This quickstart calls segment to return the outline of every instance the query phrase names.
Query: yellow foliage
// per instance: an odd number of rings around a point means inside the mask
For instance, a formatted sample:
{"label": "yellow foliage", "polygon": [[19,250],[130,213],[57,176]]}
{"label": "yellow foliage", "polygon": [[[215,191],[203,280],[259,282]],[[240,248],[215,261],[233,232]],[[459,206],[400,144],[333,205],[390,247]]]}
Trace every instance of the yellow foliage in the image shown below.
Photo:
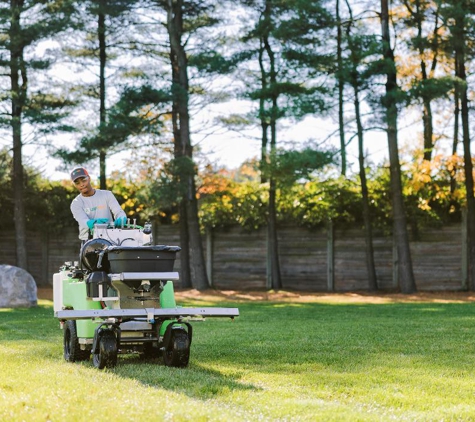
{"label": "yellow foliage", "polygon": [[424,211],[427,211],[431,209],[431,207],[429,205],[427,200],[420,197],[419,196],[418,208],[419,208]]}
{"label": "yellow foliage", "polygon": [[135,205],[135,201],[129,198],[129,199],[126,200],[122,205],[122,206],[124,209],[127,208],[133,208]]}

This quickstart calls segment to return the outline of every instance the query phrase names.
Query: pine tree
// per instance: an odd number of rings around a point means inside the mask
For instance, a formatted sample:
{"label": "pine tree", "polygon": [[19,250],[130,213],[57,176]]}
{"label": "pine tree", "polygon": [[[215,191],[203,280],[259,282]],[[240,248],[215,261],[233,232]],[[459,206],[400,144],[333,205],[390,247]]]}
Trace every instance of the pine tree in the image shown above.
{"label": "pine tree", "polygon": [[258,72],[252,73],[256,76],[254,81],[249,81],[248,97],[259,103],[257,115],[261,129],[261,181],[269,183],[269,197],[267,218],[268,242],[268,287],[277,290],[282,288],[278,248],[277,208],[276,204],[279,181],[273,173],[278,159],[278,122],[284,118],[297,120],[307,115],[322,111],[325,107],[323,96],[328,90],[319,83],[314,83],[321,71],[318,65],[323,63],[322,54],[317,51],[322,46],[321,31],[327,29],[329,16],[319,2],[302,2],[297,0],[289,2],[267,0],[265,1],[243,1],[244,5],[256,16],[255,23],[242,38],[244,50],[237,54],[251,63],[257,61]]}
{"label": "pine tree", "polygon": [[[65,47],[65,54],[80,66],[87,66],[96,67],[98,76],[97,84],[83,88],[85,93],[100,104],[91,106],[98,118],[96,126],[92,129],[92,133],[85,136],[80,140],[74,151],[67,149],[61,149],[55,154],[65,161],[82,164],[93,159],[98,159],[100,172],[100,189],[107,189],[106,172],[106,158],[113,147],[124,142],[128,137],[121,137],[111,142],[109,134],[110,127],[115,125],[108,117],[108,110],[111,106],[113,96],[108,95],[106,70],[110,67],[111,57],[120,56],[117,52],[120,42],[127,43],[117,35],[123,32],[123,27],[128,24],[137,1],[121,0],[88,0],[76,5],[79,12],[79,18],[76,22],[76,27],[75,39],[79,33],[84,36],[76,46],[73,42]],[[130,94],[130,90],[122,94],[122,101]],[[86,97],[81,98],[86,103]],[[137,107],[141,106],[136,101]],[[80,89],[76,85],[75,90]]]}
{"label": "pine tree", "polygon": [[400,289],[402,293],[413,293],[416,289],[412,266],[412,262],[407,229],[407,220],[403,198],[401,175],[401,169],[399,157],[398,142],[398,97],[399,89],[397,83],[397,77],[394,53],[391,44],[389,25],[389,9],[388,0],[381,0],[381,14],[382,44],[383,56],[385,60],[386,75],[387,79],[386,84],[386,92],[382,100],[382,104],[385,111],[385,120],[388,142],[391,182],[391,192],[393,211],[393,233],[394,239],[397,249],[397,260]]}
{"label": "pine tree", "polygon": [[34,136],[40,136],[53,131],[54,126],[58,131],[69,129],[61,124],[61,120],[66,114],[66,109],[70,102],[54,93],[53,89],[48,89],[46,83],[40,87],[31,82],[33,73],[39,80],[51,65],[51,61],[44,57],[40,58],[35,55],[34,47],[39,43],[50,38],[67,29],[70,22],[70,16],[73,11],[69,2],[65,1],[12,0],[0,6],[0,26],[4,35],[0,41],[0,66],[3,70],[3,80],[9,79],[8,89],[3,81],[4,93],[1,100],[4,106],[9,102],[11,111],[4,114],[0,121],[0,125],[11,130],[13,148],[13,170],[12,175],[17,265],[26,270],[28,266],[26,240],[26,223],[24,190],[25,186],[22,151],[25,137],[25,126],[32,127]]}
{"label": "pine tree", "polygon": [[414,62],[419,64],[420,72],[411,72],[410,81],[411,88],[409,92],[413,100],[422,102],[423,144],[425,160],[431,161],[435,138],[434,131],[432,104],[435,99],[445,96],[452,87],[452,79],[445,76],[437,77],[436,73],[441,57],[441,47],[445,41],[441,34],[440,28],[441,24],[439,7],[433,1],[421,0],[403,0],[404,7],[407,12],[407,17],[401,20],[409,30],[416,29],[415,34],[408,40],[409,54],[415,52]]}
{"label": "pine tree", "polygon": [[472,18],[475,8],[472,2],[465,0],[452,0],[444,3],[440,2],[442,19],[450,32],[450,36],[449,50],[453,51],[455,58],[456,93],[455,97],[457,101],[460,100],[460,105],[462,129],[462,138],[464,158],[464,168],[466,196],[470,273],[470,281],[469,286],[470,290],[475,290],[475,204],[473,170],[471,147],[469,112],[469,107],[467,70],[468,64],[471,58],[471,52],[470,45],[472,45],[475,35],[475,20]]}
{"label": "pine tree", "polygon": [[362,33],[353,17],[351,5],[347,2],[349,17],[346,23],[346,34],[347,56],[339,65],[340,79],[349,85],[353,92],[353,104],[355,113],[356,133],[358,141],[358,153],[359,175],[361,188],[366,254],[366,264],[368,276],[368,290],[378,290],[378,285],[375,267],[373,240],[373,233],[369,194],[367,182],[364,143],[364,129],[361,108],[361,97],[373,87],[374,81],[379,75],[375,68],[379,67],[379,61],[376,56],[380,51],[378,40],[376,36]]}
{"label": "pine tree", "polygon": [[[177,172],[176,176],[183,189],[184,194],[181,200],[180,210],[182,247],[185,251],[185,257],[189,256],[189,266],[192,286],[198,290],[203,290],[209,287],[204,258],[198,215],[198,203],[196,195],[195,175],[196,169],[193,159],[193,150],[191,142],[191,133],[189,107],[190,90],[188,72],[188,57],[185,48],[185,26],[202,25],[204,21],[211,25],[214,21],[209,14],[213,8],[212,4],[201,1],[165,0],[160,3],[167,13],[167,26],[170,48],[170,58],[172,70],[172,87],[173,105],[172,114],[174,134],[176,168]],[[187,240],[187,244],[182,243]]]}

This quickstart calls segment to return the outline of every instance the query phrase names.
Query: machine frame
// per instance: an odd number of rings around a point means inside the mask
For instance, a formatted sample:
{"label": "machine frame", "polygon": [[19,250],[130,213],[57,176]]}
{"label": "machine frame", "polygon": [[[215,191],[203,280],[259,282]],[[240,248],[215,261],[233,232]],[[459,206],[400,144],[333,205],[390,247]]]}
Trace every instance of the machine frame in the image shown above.
{"label": "machine frame", "polygon": [[[65,360],[70,362],[87,361],[92,354],[93,365],[98,368],[113,367],[117,364],[119,353],[137,353],[144,357],[162,357],[166,366],[185,367],[189,364],[190,348],[193,336],[192,321],[203,321],[209,317],[227,317],[233,319],[239,315],[239,309],[214,307],[191,308],[176,306],[173,282],[179,281],[179,273],[173,271],[174,256],[181,248],[162,245],[153,245],[150,227],[148,223],[143,227],[128,223],[119,228],[106,225],[95,225],[92,238],[81,247],[80,262],[66,262],[53,277],[54,305],[54,316],[58,319],[63,330],[63,352]],[[122,260],[121,254],[127,257]]]}

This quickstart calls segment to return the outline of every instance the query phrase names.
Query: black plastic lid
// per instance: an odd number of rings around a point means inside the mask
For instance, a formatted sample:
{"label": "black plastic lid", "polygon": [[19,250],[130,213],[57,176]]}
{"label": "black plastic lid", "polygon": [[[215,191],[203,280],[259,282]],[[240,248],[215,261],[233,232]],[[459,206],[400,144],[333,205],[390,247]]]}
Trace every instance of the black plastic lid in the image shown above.
{"label": "black plastic lid", "polygon": [[117,253],[129,251],[161,251],[178,252],[182,249],[178,246],[159,245],[141,246],[114,246],[116,245],[107,247],[107,253]]}

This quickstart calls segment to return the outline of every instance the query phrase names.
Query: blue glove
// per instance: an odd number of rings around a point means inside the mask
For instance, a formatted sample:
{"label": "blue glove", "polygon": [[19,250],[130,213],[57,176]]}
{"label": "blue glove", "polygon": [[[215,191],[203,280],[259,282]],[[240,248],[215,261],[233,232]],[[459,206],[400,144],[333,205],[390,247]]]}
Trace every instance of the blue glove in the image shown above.
{"label": "blue glove", "polygon": [[127,217],[119,217],[114,221],[114,225],[116,228],[126,224],[127,219],[125,218]]}
{"label": "blue glove", "polygon": [[87,224],[90,230],[93,230],[95,224],[106,224],[110,221],[108,219],[102,218],[100,219],[91,219],[87,221]]}

